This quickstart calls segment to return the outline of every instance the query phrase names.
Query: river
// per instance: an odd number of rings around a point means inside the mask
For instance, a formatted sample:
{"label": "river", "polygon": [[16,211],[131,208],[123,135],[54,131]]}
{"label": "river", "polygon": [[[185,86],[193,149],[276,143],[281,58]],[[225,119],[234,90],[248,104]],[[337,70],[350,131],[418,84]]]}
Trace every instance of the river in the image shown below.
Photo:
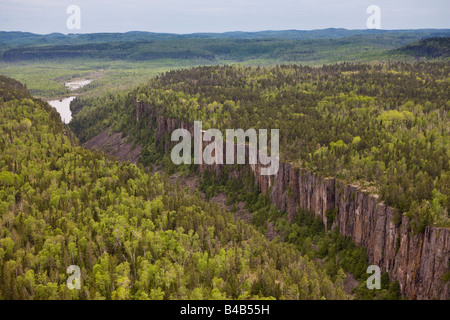
{"label": "river", "polygon": [[[76,95],[68,97],[58,100],[52,100],[47,102],[58,111],[61,117],[62,121],[66,124],[70,122],[72,118],[72,114],[70,108],[70,102],[76,98]],[[65,86],[68,87],[70,91],[73,91],[78,89],[92,82],[92,80],[85,79],[87,80],[84,80],[76,81],[65,83]]]}

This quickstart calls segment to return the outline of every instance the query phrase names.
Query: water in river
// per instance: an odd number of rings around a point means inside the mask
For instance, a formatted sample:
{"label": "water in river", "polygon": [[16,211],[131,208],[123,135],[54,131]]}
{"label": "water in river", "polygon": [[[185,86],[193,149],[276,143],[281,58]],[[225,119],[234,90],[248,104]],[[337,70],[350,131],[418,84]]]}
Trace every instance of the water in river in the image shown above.
{"label": "water in river", "polygon": [[59,113],[63,122],[65,123],[69,123],[71,121],[72,117],[71,111],[70,108],[70,103],[74,98],[75,100],[75,96],[64,98],[60,100],[55,100],[49,101],[49,104],[56,109]]}
{"label": "water in river", "polygon": [[[74,98],[75,100],[75,96],[71,96],[71,97],[64,98],[60,100],[56,100],[48,101],[49,104],[53,107],[60,113],[62,121],[65,123],[69,123],[71,121],[72,117],[71,111],[70,108],[70,103]],[[67,83],[64,84],[72,91],[78,89],[90,83],[93,80],[84,80],[80,81],[76,81]]]}
{"label": "water in river", "polygon": [[65,86],[69,88],[72,92],[73,91],[82,87],[93,81],[88,79],[86,80],[77,81],[65,83]]}

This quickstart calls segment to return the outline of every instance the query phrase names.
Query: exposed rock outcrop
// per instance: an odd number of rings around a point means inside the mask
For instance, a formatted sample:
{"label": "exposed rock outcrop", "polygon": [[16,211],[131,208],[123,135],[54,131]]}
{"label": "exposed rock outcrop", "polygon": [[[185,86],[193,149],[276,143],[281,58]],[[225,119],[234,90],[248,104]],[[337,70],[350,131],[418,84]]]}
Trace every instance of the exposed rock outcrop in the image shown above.
{"label": "exposed rock outcrop", "polygon": [[119,160],[124,161],[129,161],[136,164],[137,163],[141,153],[142,147],[138,145],[133,147],[133,143],[127,142],[122,138],[121,133],[110,132],[110,129],[107,129],[102,132],[96,136],[89,140],[85,142],[82,146],[89,149],[101,151],[118,158]]}

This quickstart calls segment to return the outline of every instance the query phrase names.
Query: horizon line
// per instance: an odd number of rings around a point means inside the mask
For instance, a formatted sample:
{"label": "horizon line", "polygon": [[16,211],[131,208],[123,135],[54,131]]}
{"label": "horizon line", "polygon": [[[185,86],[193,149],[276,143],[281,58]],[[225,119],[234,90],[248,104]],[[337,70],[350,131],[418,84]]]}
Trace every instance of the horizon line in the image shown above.
{"label": "horizon line", "polygon": [[188,33],[160,32],[137,30],[132,30],[120,32],[96,32],[64,33],[60,32],[42,33],[35,33],[30,31],[12,30],[0,30],[0,33],[9,33],[7,32],[16,33],[26,33],[45,36],[55,34],[61,34],[66,36],[71,35],[99,34],[115,34],[138,33],[163,34],[170,35],[177,35],[182,36],[187,35],[210,34],[216,34],[239,33],[251,33],[276,32],[286,32],[290,31],[305,32],[309,32],[331,30],[357,31],[378,32],[408,31],[433,30],[450,31],[450,28],[418,28],[414,29],[410,28],[406,29],[366,29],[368,28],[360,29],[351,29],[336,27],[328,27],[330,28],[314,29],[269,29],[265,30],[251,31],[237,30],[233,31],[213,32],[203,31]]}

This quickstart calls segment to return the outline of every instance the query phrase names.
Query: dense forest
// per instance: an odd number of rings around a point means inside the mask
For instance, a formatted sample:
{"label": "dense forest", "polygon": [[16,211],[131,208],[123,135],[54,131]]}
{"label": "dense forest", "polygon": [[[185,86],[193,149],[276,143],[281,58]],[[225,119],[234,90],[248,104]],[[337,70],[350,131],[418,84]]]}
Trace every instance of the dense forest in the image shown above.
{"label": "dense forest", "polygon": [[[107,156],[91,152],[78,146],[69,129],[64,127],[56,111],[45,102],[31,97],[24,86],[14,80],[1,76],[0,84],[0,299],[248,299],[259,298],[282,299],[344,299],[348,297],[342,289],[346,275],[341,267],[335,265],[338,253],[362,255],[358,269],[366,270],[362,249],[353,247],[347,239],[337,238],[322,241],[320,257],[332,256],[329,270],[307,255],[302,256],[294,243],[270,241],[256,228],[235,217],[216,204],[203,201],[197,193],[191,194],[178,184],[171,183],[165,175],[147,173],[142,166],[120,162]],[[78,265],[81,269],[81,290],[68,290],[66,268],[71,265]],[[385,281],[384,297],[395,297],[396,288]],[[308,221],[310,232],[323,229],[310,215]]]}
{"label": "dense forest", "polygon": [[416,57],[441,58],[446,58],[450,57],[450,37],[444,37],[442,38],[430,38],[422,40],[421,41],[412,43],[398,49],[391,51],[394,53],[404,53]]}
{"label": "dense forest", "polygon": [[[371,291],[365,286],[367,262],[366,250],[327,226],[311,212],[301,210],[290,220],[259,191],[252,175],[245,170],[231,180],[228,170],[240,171],[240,167],[228,167],[222,174],[198,173],[195,165],[174,166],[169,157],[170,135],[155,138],[159,118],[154,114],[143,121],[137,121],[136,100],[165,117],[191,123],[202,119],[204,128],[280,129],[280,159],[324,177],[333,177],[380,196],[383,201],[397,210],[396,224],[400,224],[402,214],[408,215],[414,234],[422,233],[429,226],[450,227],[450,154],[448,37],[428,31],[433,38],[419,41],[424,34],[378,31],[349,34],[342,29],[313,33],[284,32],[275,40],[273,32],[184,36],[142,33],[90,35],[37,35],[0,33],[0,56],[11,61],[61,58],[79,62],[92,61],[97,69],[103,69],[104,61],[141,61],[167,58],[213,64],[226,60],[239,61],[341,61],[342,57],[372,60],[383,55],[427,61],[328,64],[318,67],[301,65],[251,66],[207,66],[169,71],[132,90],[83,95],[73,101],[71,107],[74,117],[69,126],[62,125],[57,112],[45,102],[32,97],[24,85],[0,75],[0,299],[369,299],[400,299],[399,282],[390,282],[387,272],[382,275],[382,290]],[[79,146],[108,128],[120,133],[128,142],[143,147],[137,166]],[[82,290],[69,290],[66,284],[70,264],[81,267]],[[175,173],[182,176],[194,174],[199,180],[199,188],[192,193],[181,181],[175,182],[169,176]],[[226,194],[226,206],[218,205],[213,197]],[[348,291],[349,277],[357,281]],[[251,217],[242,219],[242,209]],[[90,90],[95,93],[95,82]]]}
{"label": "dense forest", "polygon": [[249,128],[280,128],[281,159],[325,176],[333,176],[350,183],[357,184],[371,192],[380,194],[385,203],[398,209],[399,214],[404,213],[411,217],[414,231],[421,232],[429,225],[449,226],[448,210],[450,203],[450,173],[449,110],[450,106],[449,67],[447,63],[396,63],[360,64],[346,63],[315,68],[306,66],[246,67],[241,66],[203,67],[168,72],[128,94],[75,101],[73,107],[80,111],[70,125],[82,142],[110,126],[130,136],[133,141],[143,146],[141,161],[146,166],[157,161],[171,165],[167,158],[162,158],[164,141],[155,141],[152,125],[136,123],[136,99],[158,109],[164,116],[190,122],[202,120],[204,129]]}

